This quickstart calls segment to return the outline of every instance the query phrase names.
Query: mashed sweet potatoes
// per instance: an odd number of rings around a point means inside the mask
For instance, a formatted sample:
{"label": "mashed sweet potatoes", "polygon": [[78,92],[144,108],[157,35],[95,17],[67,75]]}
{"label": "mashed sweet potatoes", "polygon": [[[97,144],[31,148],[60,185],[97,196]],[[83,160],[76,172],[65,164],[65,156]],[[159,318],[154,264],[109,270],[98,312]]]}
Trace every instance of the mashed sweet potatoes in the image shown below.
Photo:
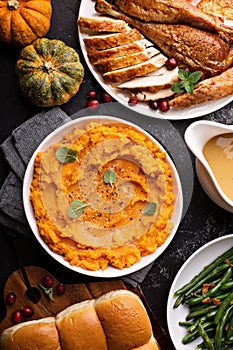
{"label": "mashed sweet potatoes", "polygon": [[141,257],[153,253],[158,247],[164,243],[171,231],[172,227],[170,220],[174,206],[174,195],[172,189],[172,173],[170,167],[166,161],[166,156],[152,140],[131,126],[119,123],[103,123],[91,122],[83,129],[76,128],[59,142],[50,146],[47,151],[38,153],[35,159],[33,180],[31,186],[31,200],[40,234],[51,250],[61,255],[72,265],[91,270],[105,269],[110,265],[120,269],[130,266],[139,261]]}

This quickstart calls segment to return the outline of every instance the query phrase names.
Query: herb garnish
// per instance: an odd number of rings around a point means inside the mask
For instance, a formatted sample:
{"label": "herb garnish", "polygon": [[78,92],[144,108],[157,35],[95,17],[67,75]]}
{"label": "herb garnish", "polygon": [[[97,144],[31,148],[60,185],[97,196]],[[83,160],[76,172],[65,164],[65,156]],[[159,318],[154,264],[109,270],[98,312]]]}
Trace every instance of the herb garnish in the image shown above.
{"label": "herb garnish", "polygon": [[152,216],[154,215],[156,208],[156,203],[154,202],[148,202],[144,210],[143,215]]}
{"label": "herb garnish", "polygon": [[171,89],[172,91],[177,93],[182,92],[185,90],[190,94],[193,94],[195,83],[197,83],[201,77],[202,75],[203,74],[199,71],[193,72],[189,72],[185,70],[181,69],[179,69],[178,74],[181,81],[175,82],[177,83],[172,84]]}
{"label": "herb garnish", "polygon": [[116,174],[113,170],[109,169],[105,172],[104,177],[104,181],[106,184],[110,184],[112,186],[116,181]]}
{"label": "herb garnish", "polygon": [[73,219],[76,218],[77,218],[82,215],[83,212],[85,207],[88,205],[86,204],[85,204],[80,200],[76,200],[72,202],[68,210],[68,216]]}
{"label": "herb garnish", "polygon": [[49,299],[53,301],[54,300],[53,297],[53,288],[51,287],[45,287],[41,284],[38,285],[43,289],[43,290],[45,294],[49,297]]}
{"label": "herb garnish", "polygon": [[76,151],[64,146],[58,149],[55,154],[57,159],[62,163],[64,164],[67,163],[71,163],[78,159],[78,153]]}

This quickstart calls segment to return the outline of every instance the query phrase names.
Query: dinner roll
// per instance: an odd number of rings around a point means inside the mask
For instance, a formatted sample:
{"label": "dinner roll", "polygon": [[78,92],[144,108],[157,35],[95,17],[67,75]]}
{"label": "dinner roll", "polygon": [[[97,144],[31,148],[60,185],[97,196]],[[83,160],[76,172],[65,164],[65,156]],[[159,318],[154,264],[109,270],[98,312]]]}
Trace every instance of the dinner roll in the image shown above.
{"label": "dinner roll", "polygon": [[105,294],[97,299],[87,300],[68,307],[59,313],[54,317],[47,317],[14,325],[3,332],[0,339],[0,349],[3,350],[160,350],[156,340],[154,339],[150,320],[146,310],[140,298],[135,294],[126,290],[117,290]]}
{"label": "dinner roll", "polygon": [[161,350],[155,338],[152,336],[149,341],[148,343],[133,349],[131,350]]}
{"label": "dinner roll", "polygon": [[18,324],[6,329],[1,336],[0,348],[4,350],[36,350],[40,349],[47,350],[59,350],[61,349],[59,341],[59,338],[55,323],[55,318],[53,317],[41,318],[43,319],[29,321]]}
{"label": "dinner roll", "polygon": [[87,300],[73,305],[60,312],[56,317],[56,323],[58,330],[60,338],[61,345],[63,350],[107,350],[107,344],[105,335],[102,327],[94,307],[94,300]]}
{"label": "dinner roll", "polygon": [[152,329],[149,317],[140,299],[132,292],[125,290],[119,290],[117,291],[109,292],[95,301],[95,308],[105,333],[109,350],[126,350],[133,349],[149,342],[152,335]]}

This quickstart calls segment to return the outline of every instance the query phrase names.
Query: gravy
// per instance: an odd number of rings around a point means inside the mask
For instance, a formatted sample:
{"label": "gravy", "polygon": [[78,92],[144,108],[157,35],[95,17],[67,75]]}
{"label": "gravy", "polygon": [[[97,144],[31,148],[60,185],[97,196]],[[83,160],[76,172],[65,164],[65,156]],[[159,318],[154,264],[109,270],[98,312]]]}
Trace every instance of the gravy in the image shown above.
{"label": "gravy", "polygon": [[233,133],[224,134],[218,135],[212,138],[204,145],[203,150],[203,154],[211,168],[216,179],[221,188],[228,198],[233,201]]}

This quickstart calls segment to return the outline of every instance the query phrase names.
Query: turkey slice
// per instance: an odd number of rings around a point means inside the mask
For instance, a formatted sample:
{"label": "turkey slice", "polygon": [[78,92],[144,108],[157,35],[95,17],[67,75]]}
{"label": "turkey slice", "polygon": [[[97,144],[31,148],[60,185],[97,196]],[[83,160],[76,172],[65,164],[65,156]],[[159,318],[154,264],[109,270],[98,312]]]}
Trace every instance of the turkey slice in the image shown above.
{"label": "turkey slice", "polygon": [[140,77],[135,78],[129,81],[128,81],[116,86],[118,88],[122,89],[146,91],[152,92],[150,93],[156,92],[162,88],[170,87],[174,82],[178,81],[179,78],[178,73],[178,67],[172,70],[167,70],[165,66],[162,67],[156,71]]}
{"label": "turkey slice", "polygon": [[78,25],[79,29],[83,32],[83,31],[88,30],[98,32],[122,32],[126,31],[128,27],[126,22],[122,20],[119,20],[104,16],[100,16],[102,17],[80,17],[78,20]]}
{"label": "turkey slice", "polygon": [[132,54],[137,52],[141,52],[148,47],[152,46],[153,44],[149,41],[146,39],[142,39],[126,44],[117,46],[109,49],[102,50],[98,50],[88,49],[87,47],[87,51],[88,57],[91,63],[98,62],[101,60],[107,59],[111,58],[111,59],[122,56]]}
{"label": "turkey slice", "polygon": [[96,49],[99,50],[103,49],[107,49],[138,40],[142,39],[143,37],[141,33],[136,29],[129,29],[127,31],[115,34],[95,35],[96,36],[87,37],[83,39],[86,46],[88,50],[92,50]]}
{"label": "turkey slice", "polygon": [[145,62],[138,64],[125,68],[120,69],[110,72],[103,74],[103,79],[108,83],[116,83],[129,80],[138,76],[144,75],[150,72],[154,71],[158,69],[164,65],[167,59],[164,55],[160,53],[154,57],[153,57]]}
{"label": "turkey slice", "polygon": [[156,100],[167,98],[175,94],[170,88],[162,88],[162,89],[154,93],[146,91],[140,92],[136,94],[135,95],[138,101],[158,101]]}
{"label": "turkey slice", "polygon": [[107,59],[99,61],[98,62],[94,64],[95,68],[102,73],[110,72],[119,69],[135,65],[146,61],[150,58],[154,56],[160,52],[157,49],[153,47],[149,47],[144,50],[144,51],[123,56],[120,57]]}

